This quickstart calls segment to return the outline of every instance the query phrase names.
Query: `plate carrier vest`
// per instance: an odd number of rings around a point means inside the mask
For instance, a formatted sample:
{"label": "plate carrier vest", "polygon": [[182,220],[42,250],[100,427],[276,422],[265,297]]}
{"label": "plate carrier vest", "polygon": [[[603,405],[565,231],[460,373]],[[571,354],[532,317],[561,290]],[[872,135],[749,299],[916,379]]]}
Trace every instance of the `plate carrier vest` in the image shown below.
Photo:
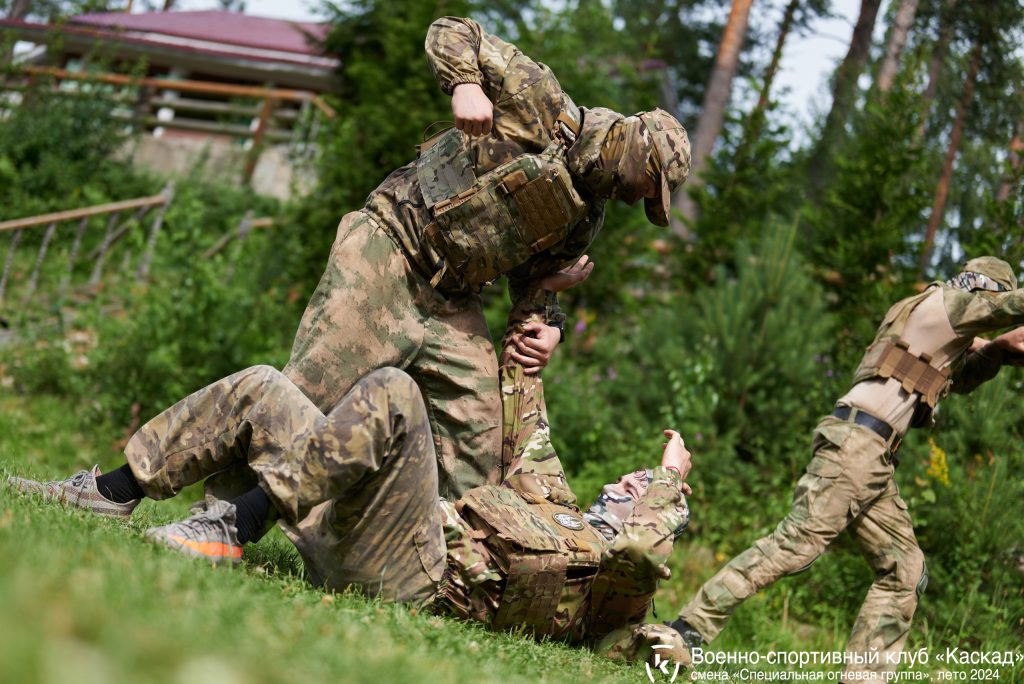
{"label": "plate carrier vest", "polygon": [[427,242],[441,259],[430,284],[448,290],[479,290],[482,286],[563,240],[586,213],[588,207],[573,186],[572,178],[564,155],[579,133],[579,124],[568,112],[562,112],[557,118],[551,144],[539,154],[522,154],[479,176],[475,174],[472,153],[462,132],[455,128],[447,129],[421,145],[416,171],[423,198],[434,219],[423,231]]}
{"label": "plate carrier vest", "polygon": [[901,338],[912,311],[934,291],[929,287],[925,292],[897,303],[888,311],[875,340],[868,348],[855,373],[854,384],[876,377],[887,378],[897,378],[907,392],[918,394],[930,410],[921,418],[916,416],[913,425],[920,425],[930,414],[940,399],[946,396],[951,382],[951,367],[937,368],[932,363],[932,357],[925,353],[917,355],[910,352],[908,343]]}
{"label": "plate carrier vest", "polygon": [[491,623],[495,629],[523,626],[538,636],[557,636],[555,618],[560,609],[569,613],[569,618],[588,604],[585,600],[598,573],[602,551],[607,543],[583,518],[578,510],[549,502],[539,497],[522,494],[511,488],[487,485],[471,489],[454,505],[459,514],[473,529],[472,536],[485,544],[507,579],[498,610]]}

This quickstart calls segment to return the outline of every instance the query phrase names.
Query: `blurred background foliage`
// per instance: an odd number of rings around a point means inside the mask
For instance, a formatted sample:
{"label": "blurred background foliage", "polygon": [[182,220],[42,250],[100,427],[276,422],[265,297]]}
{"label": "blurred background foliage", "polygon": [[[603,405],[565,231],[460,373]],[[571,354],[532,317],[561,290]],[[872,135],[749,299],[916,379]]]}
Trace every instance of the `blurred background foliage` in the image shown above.
{"label": "blurred background foliage", "polygon": [[[694,210],[666,230],[650,226],[637,209],[610,205],[606,226],[590,252],[598,267],[588,282],[562,299],[569,318],[565,341],[545,375],[552,434],[584,500],[611,478],[659,457],[661,427],[680,428],[695,455],[693,521],[666,592],[677,604],[729,556],[769,530],[788,509],[792,488],[810,456],[810,430],[847,386],[854,366],[887,305],[952,272],[965,257],[998,252],[1019,269],[1024,255],[1024,208],[1019,147],[1024,108],[1021,44],[1024,10],[1017,0],[921,0],[894,78],[884,87],[880,73],[901,2],[890,2],[868,28],[885,25],[885,41],[851,53],[837,68],[833,106],[812,129],[795,131],[772,91],[772,56],[814,17],[829,13],[829,2],[766,2],[741,38],[732,99],[699,180],[687,186]],[[450,117],[449,102],[433,81],[421,50],[427,25],[442,14],[468,14],[553,68],[576,102],[629,112],[661,106],[677,113],[692,132],[705,123],[705,94],[731,4],[696,0],[499,0],[355,0],[323,7],[334,27],[325,46],[343,59],[333,104],[340,114],[321,140],[317,188],[283,204],[232,187],[187,181],[178,187],[153,269],[159,286],[103,291],[72,320],[38,327],[0,350],[2,392],[67,395],[83,409],[71,419],[79,429],[119,435],[203,384],[255,362],[284,366],[303,306],[321,274],[340,215],[355,208],[391,170],[410,161],[425,126]],[[934,430],[914,432],[906,442],[897,479],[910,506],[932,578],[914,630],[920,644],[1019,643],[1024,634],[1024,462],[1020,372],[1010,370],[971,396],[946,400]],[[6,217],[157,192],[164,185],[111,155],[130,138],[98,100],[36,97],[0,125],[0,204]],[[870,580],[870,570],[844,536],[804,579],[779,584],[754,608],[740,614],[730,640],[780,638],[772,616],[834,628],[842,640]],[[250,237],[209,261],[194,258],[249,210],[277,216],[285,227]],[[487,315],[498,338],[508,304],[501,286],[487,290]],[[39,312],[7,311],[10,327]],[[960,107],[967,80],[974,95]],[[67,144],[49,145],[55,130]]]}

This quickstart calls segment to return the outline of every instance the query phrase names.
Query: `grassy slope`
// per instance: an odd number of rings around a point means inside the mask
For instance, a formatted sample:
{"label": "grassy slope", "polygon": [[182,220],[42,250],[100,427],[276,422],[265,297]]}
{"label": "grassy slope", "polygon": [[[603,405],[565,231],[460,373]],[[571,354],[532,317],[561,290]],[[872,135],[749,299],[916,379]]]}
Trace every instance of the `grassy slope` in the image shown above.
{"label": "grassy slope", "polygon": [[[181,517],[198,493],[167,502],[144,502],[128,524],[50,506],[0,487],[0,635],[0,670],[8,681],[283,682],[452,682],[544,682],[647,681],[642,669],[612,663],[582,650],[487,632],[480,628],[350,596],[326,596],[304,584],[294,550],[277,531],[246,552],[246,563],[238,570],[215,569],[148,544],[140,534],[146,527]],[[73,408],[61,400],[39,397],[0,399],[0,472],[45,477],[63,476],[97,462],[110,468],[119,464],[114,433],[81,435],[77,428],[63,429]],[[812,628],[788,618],[789,582],[782,582],[745,603],[715,646],[717,651],[832,650],[842,647],[849,625],[841,619]],[[672,559],[674,579],[664,587],[657,602],[665,620],[723,560],[699,548],[682,548]],[[909,646],[941,648],[928,624],[917,624]],[[1018,644],[991,644],[984,650],[1017,649]]]}

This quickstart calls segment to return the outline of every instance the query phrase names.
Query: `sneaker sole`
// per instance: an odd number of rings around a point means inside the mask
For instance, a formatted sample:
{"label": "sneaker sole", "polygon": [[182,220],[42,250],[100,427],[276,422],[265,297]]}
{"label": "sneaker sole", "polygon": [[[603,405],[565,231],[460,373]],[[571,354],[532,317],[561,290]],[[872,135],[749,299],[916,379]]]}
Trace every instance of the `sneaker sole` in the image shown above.
{"label": "sneaker sole", "polygon": [[199,542],[179,537],[146,531],[146,537],[150,540],[178,552],[191,557],[204,560],[214,565],[229,564],[233,566],[241,563],[242,557],[242,548],[233,546],[219,542]]}

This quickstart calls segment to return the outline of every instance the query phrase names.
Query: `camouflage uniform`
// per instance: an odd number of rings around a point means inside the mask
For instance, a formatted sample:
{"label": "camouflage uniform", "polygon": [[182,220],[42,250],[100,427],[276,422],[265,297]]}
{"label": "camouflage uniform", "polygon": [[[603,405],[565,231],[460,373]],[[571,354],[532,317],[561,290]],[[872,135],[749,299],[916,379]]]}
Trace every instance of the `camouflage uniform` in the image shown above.
{"label": "camouflage uniform", "polygon": [[[364,208],[343,218],[323,276],[303,315],[285,374],[324,412],[337,404],[359,377],[376,368],[392,366],[405,370],[422,389],[440,464],[440,492],[453,497],[474,486],[500,481],[497,364],[476,288],[456,288],[443,281],[432,287],[440,258],[424,234],[434,217],[426,204],[415,162],[395,170],[370,195]],[[602,226],[605,201],[613,191],[612,181],[632,172],[638,184],[651,149],[657,150],[665,171],[660,179],[667,203],[667,191],[682,182],[689,168],[689,147],[682,127],[664,112],[646,113],[647,129],[617,147],[615,161],[600,156],[605,137],[625,134],[625,117],[605,109],[579,109],[564,92],[550,70],[468,19],[442,18],[431,25],[426,41],[427,58],[441,88],[449,95],[457,84],[478,82],[494,105],[492,134],[465,140],[476,176],[526,153],[538,153],[549,147],[560,113],[583,125],[579,137],[567,154],[577,190],[588,208],[564,238],[507,273],[513,302],[509,325],[532,320],[556,325],[563,318],[554,300],[529,291],[529,282],[564,267],[582,254]],[[647,213],[660,219],[661,208],[653,207]]]}
{"label": "camouflage uniform", "polygon": [[[887,440],[858,422],[833,416],[822,418],[815,431],[812,446],[813,456],[795,490],[792,510],[771,534],[760,539],[711,578],[679,614],[708,641],[715,639],[738,604],[781,577],[807,569],[838,534],[849,526],[876,577],[864,601],[847,646],[848,653],[879,652],[879,663],[865,668],[879,673],[896,668],[886,660],[902,651],[919,598],[928,582],[924,557],[916,541],[912,521],[893,477],[897,462],[895,452],[925,399],[917,392],[908,391],[897,377],[879,377],[870,367],[871,350],[895,333],[908,344],[910,353],[929,358],[934,369],[960,369],[952,378],[952,391],[966,392],[995,374],[991,360],[968,351],[976,335],[1024,321],[1024,291],[1015,289],[1005,292],[969,291],[934,282],[925,292],[897,303],[889,310],[857,376],[864,378],[837,402],[837,409],[861,411],[890,425],[894,434]],[[848,665],[848,672],[857,671],[857,666]],[[1011,273],[1010,287],[1017,287]]]}
{"label": "camouflage uniform", "polygon": [[[147,497],[163,499],[240,459],[248,462],[282,518],[283,528],[299,549],[312,583],[336,590],[354,586],[366,595],[430,605],[433,611],[492,624],[502,600],[507,577],[479,533],[453,503],[437,497],[437,467],[426,410],[416,385],[408,375],[398,369],[380,369],[361,379],[328,415],[322,414],[287,378],[270,367],[258,366],[235,374],[191,395],[146,424],[129,442],[125,455]],[[677,662],[686,662],[686,653],[674,630],[642,623],[659,579],[669,576],[664,564],[687,518],[678,473],[661,467],[629,474],[608,487],[586,515],[600,562],[592,583],[566,582],[551,624],[539,627],[551,637],[592,646],[617,658],[649,657],[655,644],[667,645]],[[502,382],[504,443],[511,469],[500,490],[527,500],[550,502],[572,518],[580,514],[550,441],[540,378],[526,375],[518,365],[505,369]]]}

